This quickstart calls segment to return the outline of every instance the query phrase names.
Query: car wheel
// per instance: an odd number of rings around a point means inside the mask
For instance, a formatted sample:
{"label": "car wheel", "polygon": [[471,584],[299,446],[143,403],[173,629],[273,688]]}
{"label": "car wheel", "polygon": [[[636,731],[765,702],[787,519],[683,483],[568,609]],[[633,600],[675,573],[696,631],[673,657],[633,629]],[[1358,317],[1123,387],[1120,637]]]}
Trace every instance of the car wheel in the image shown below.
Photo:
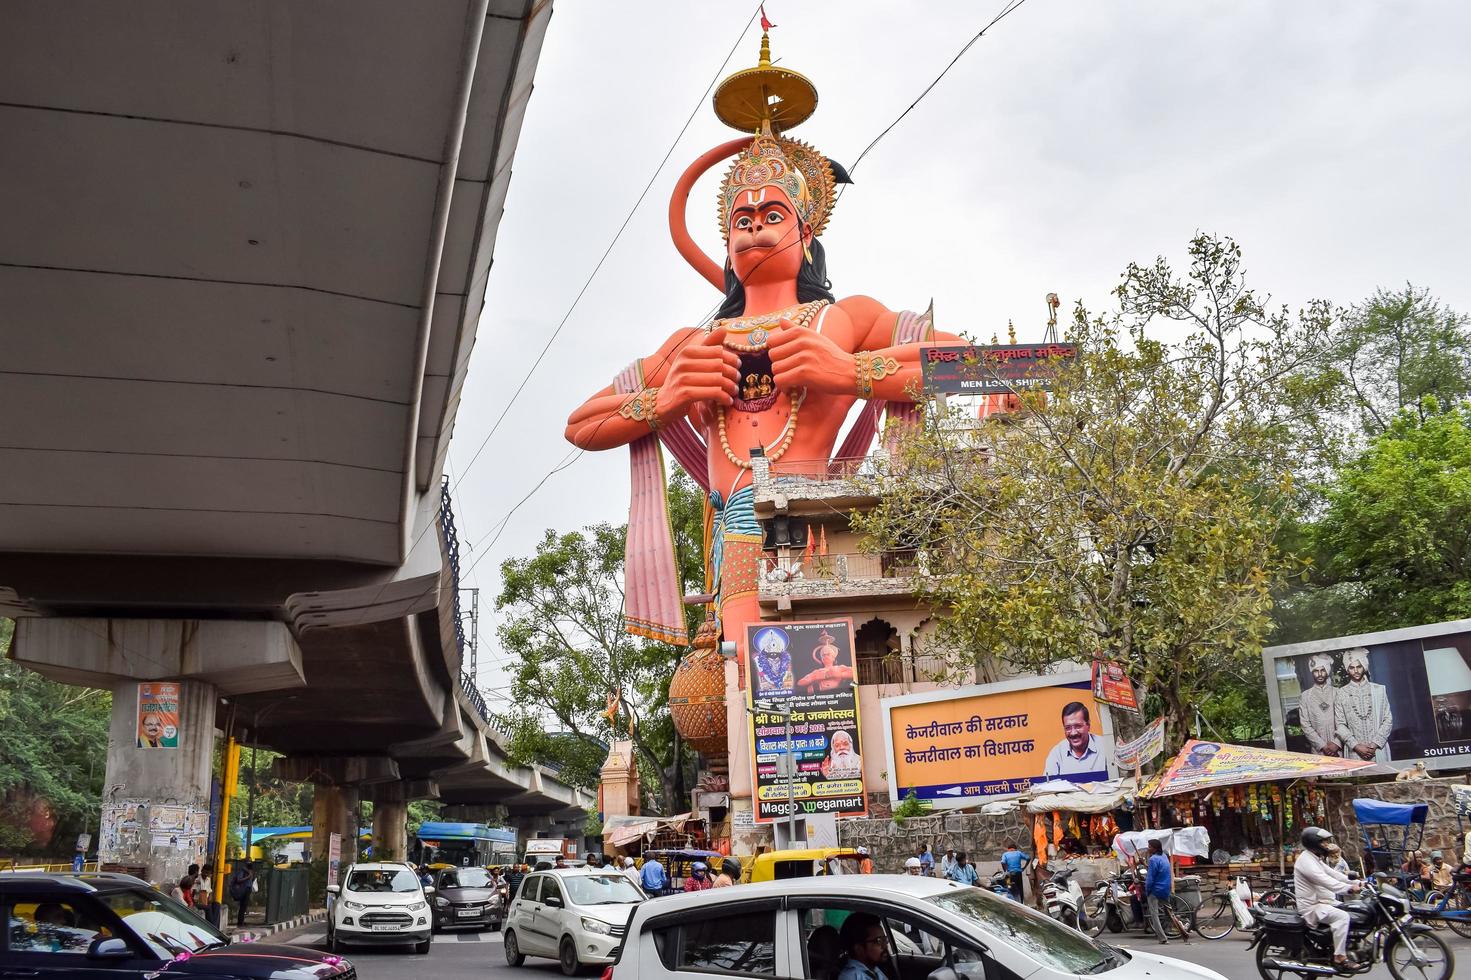
{"label": "car wheel", "polygon": [[490,927],[493,932],[498,932],[502,930],[503,926],[503,920],[492,920]]}
{"label": "car wheel", "polygon": [[424,955],[429,953],[432,941],[432,939],[427,939],[415,945],[415,954]]}
{"label": "car wheel", "polygon": [[525,957],[520,951],[514,931],[506,931],[504,938],[504,951],[507,964],[513,967],[518,967],[524,965]]}
{"label": "car wheel", "polygon": [[569,937],[564,937],[559,948],[559,961],[563,975],[570,977],[575,976],[581,971],[582,965],[579,961],[575,945]]}

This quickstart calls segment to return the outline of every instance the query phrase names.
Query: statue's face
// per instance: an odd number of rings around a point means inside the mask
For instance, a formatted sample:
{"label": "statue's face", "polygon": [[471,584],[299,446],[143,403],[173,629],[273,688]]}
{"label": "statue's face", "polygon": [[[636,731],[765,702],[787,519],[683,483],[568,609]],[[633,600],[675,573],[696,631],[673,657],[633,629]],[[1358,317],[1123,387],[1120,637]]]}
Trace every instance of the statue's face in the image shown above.
{"label": "statue's face", "polygon": [[785,192],[773,185],[754,190],[742,191],[732,207],[728,232],[728,254],[732,269],[743,283],[760,283],[795,279],[802,264],[803,227],[795,208]]}
{"label": "statue's face", "polygon": [[832,667],[836,663],[838,656],[838,651],[832,646],[821,648],[819,655],[822,664],[826,667]]}

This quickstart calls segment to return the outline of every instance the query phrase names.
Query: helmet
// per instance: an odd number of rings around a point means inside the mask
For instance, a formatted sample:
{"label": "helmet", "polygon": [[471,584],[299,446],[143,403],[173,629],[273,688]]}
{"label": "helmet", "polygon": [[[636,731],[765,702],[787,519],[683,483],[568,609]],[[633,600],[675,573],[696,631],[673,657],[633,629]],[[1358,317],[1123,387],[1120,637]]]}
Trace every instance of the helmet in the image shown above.
{"label": "helmet", "polygon": [[1333,841],[1333,835],[1328,831],[1320,827],[1310,826],[1303,830],[1300,837],[1301,843],[1304,848],[1321,857],[1327,853],[1326,845]]}
{"label": "helmet", "polygon": [[702,862],[695,862],[693,865],[693,871],[707,871],[707,865]]}
{"label": "helmet", "polygon": [[917,869],[921,867],[921,860],[917,857],[908,857],[906,860],[904,865],[906,869]]}

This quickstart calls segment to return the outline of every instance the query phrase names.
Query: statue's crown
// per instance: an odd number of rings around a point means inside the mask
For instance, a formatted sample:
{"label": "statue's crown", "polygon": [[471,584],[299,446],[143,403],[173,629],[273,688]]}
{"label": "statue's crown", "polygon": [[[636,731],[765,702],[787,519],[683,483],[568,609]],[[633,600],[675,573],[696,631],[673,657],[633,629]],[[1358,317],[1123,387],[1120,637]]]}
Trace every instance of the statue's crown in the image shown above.
{"label": "statue's crown", "polygon": [[800,141],[763,133],[757,136],[749,147],[740,153],[729,167],[721,187],[719,217],[722,234],[728,236],[730,216],[741,193],[774,185],[783,190],[794,204],[801,219],[811,226],[814,235],[821,235],[831,215],[836,184],[831,162],[816,149]]}
{"label": "statue's crown", "polygon": [[817,106],[817,90],[804,75],[772,64],[768,34],[763,30],[758,66],[737,71],[718,86],[712,99],[717,116],[728,125],[744,132],[755,132],[753,143],[732,162],[721,188],[719,214],[722,235],[728,237],[730,214],[741,192],[772,185],[781,188],[794,203],[802,220],[810,225],[815,236],[821,234],[832,212],[837,182],[831,162],[811,145],[780,135],[809,118]]}

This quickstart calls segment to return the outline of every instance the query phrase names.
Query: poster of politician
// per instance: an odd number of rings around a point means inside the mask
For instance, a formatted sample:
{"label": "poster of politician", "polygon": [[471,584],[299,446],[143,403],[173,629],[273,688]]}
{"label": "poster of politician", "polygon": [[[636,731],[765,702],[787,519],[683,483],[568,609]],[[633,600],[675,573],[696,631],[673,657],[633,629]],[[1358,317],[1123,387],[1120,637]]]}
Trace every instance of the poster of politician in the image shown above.
{"label": "poster of politician", "polygon": [[[794,802],[798,814],[864,815],[867,811],[859,720],[852,622],[845,619],[748,625],[747,629],[747,669],[755,791],[755,821],[770,822],[784,818]],[[791,755],[796,770],[790,789],[784,774],[787,756],[787,723],[783,712],[791,711],[792,740]]]}
{"label": "poster of politician", "polygon": [[1287,750],[1372,762],[1399,768],[1423,761],[1429,769],[1471,766],[1471,621],[1457,621],[1412,628],[1328,639],[1267,648],[1263,653],[1276,745]]}
{"label": "poster of politician", "polygon": [[1069,674],[899,696],[881,701],[889,737],[889,791],[895,805],[911,793],[937,807],[973,806],[982,800],[1020,794],[1036,783],[1053,780],[1084,783],[1114,778],[1112,723],[1107,708],[1093,696],[1091,673],[1086,670]]}
{"label": "poster of politician", "polygon": [[137,685],[136,744],[139,749],[176,749],[179,744],[180,705],[180,685],[176,682],[144,682]]}

